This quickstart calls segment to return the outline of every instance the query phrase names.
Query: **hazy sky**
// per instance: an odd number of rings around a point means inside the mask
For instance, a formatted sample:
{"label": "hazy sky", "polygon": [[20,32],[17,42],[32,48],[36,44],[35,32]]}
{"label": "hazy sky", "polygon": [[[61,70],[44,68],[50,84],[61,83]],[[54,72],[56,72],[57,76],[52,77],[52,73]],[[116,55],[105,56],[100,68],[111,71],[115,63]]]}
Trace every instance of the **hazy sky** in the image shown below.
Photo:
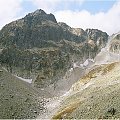
{"label": "hazy sky", "polygon": [[95,28],[105,31],[109,34],[112,34],[120,31],[120,0],[0,0],[0,28],[1,28],[6,24],[12,21],[25,16],[27,13],[32,12],[39,8],[44,10],[45,12],[54,14],[58,22],[64,22],[71,26],[72,27],[76,27],[85,29],[88,28]]}

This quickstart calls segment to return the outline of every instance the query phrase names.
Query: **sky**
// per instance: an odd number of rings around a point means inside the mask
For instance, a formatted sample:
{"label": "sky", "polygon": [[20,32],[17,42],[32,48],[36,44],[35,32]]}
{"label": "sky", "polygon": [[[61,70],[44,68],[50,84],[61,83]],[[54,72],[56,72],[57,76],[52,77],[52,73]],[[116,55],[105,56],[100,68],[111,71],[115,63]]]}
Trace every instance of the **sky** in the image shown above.
{"label": "sky", "polygon": [[23,17],[27,14],[31,12],[33,12],[38,9],[43,9],[47,14],[51,13],[55,15],[57,21],[60,22],[64,22],[68,24],[69,26],[77,28],[83,28],[84,30],[88,28],[98,29],[108,33],[110,35],[111,35],[120,31],[120,0],[0,0],[0,29],[6,24],[7,24],[12,21]]}

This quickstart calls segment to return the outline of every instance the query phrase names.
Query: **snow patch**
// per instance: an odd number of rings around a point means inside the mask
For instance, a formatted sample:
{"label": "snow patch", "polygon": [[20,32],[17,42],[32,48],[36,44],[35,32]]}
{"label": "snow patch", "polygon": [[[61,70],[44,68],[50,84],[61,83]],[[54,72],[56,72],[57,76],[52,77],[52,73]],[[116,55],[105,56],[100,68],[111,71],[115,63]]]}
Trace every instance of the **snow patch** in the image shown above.
{"label": "snow patch", "polygon": [[70,68],[69,71],[70,72],[71,72],[76,68],[82,68],[80,67],[82,66],[78,65],[77,61],[75,64],[74,62],[72,66],[74,66]]}
{"label": "snow patch", "polygon": [[24,81],[31,84],[32,83],[32,79],[27,79],[20,77],[17,76],[17,75],[13,75],[16,77],[23,81]]}
{"label": "snow patch", "polygon": [[92,65],[90,64],[96,62],[92,59],[86,59],[83,64],[80,64],[81,67],[87,67],[88,65]]}
{"label": "snow patch", "polygon": [[76,68],[81,66],[77,65],[77,63],[73,63],[73,68]]}
{"label": "snow patch", "polygon": [[89,63],[88,59],[82,64],[85,66],[87,66]]}
{"label": "snow patch", "polygon": [[66,97],[71,93],[69,91],[67,92],[60,97]]}
{"label": "snow patch", "polygon": [[72,72],[73,70],[73,68],[71,68],[70,67],[69,72]]}
{"label": "snow patch", "polygon": [[8,71],[6,68],[2,67],[7,73]]}

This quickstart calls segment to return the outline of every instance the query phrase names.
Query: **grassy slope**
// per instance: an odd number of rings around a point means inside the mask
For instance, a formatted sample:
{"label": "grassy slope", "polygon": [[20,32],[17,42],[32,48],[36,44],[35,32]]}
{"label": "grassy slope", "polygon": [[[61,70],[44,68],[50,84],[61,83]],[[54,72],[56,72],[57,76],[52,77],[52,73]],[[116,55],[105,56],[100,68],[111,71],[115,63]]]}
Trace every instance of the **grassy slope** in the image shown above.
{"label": "grassy slope", "polygon": [[45,109],[41,107],[41,103],[40,100],[42,100],[38,97],[39,95],[38,91],[36,90],[31,86],[27,83],[23,81],[22,81],[17,78],[13,76],[12,75],[1,68],[0,69],[0,119],[10,119],[15,118],[19,119],[28,118],[34,118],[39,114],[40,110],[41,109]]}
{"label": "grassy slope", "polygon": [[[53,117],[53,119],[62,118],[69,118],[67,119],[76,118],[82,119],[105,118],[120,118],[120,67],[119,69],[120,64],[118,63],[111,63],[113,64],[105,65],[101,65],[100,67],[96,67],[96,68],[92,70],[78,82],[74,84],[72,88],[71,89],[70,95],[66,98],[64,100],[59,110]],[[89,84],[88,86],[86,85]]]}

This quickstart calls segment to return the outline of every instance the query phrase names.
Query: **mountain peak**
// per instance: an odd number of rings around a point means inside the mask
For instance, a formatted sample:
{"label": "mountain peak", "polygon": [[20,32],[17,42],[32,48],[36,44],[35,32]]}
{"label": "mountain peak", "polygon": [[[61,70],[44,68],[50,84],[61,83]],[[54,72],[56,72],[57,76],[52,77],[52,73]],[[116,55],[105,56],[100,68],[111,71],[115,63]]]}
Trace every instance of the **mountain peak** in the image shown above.
{"label": "mountain peak", "polygon": [[37,9],[37,10],[29,14],[33,16],[40,15],[46,15],[45,11],[41,9]]}
{"label": "mountain peak", "polygon": [[[44,10],[40,9],[37,9],[37,10],[31,13],[30,13],[24,17],[30,20],[31,19],[39,20],[40,21],[51,21],[57,23],[57,22],[54,15],[50,13],[51,14],[47,14]],[[37,22],[38,22],[39,21],[37,21]]]}

